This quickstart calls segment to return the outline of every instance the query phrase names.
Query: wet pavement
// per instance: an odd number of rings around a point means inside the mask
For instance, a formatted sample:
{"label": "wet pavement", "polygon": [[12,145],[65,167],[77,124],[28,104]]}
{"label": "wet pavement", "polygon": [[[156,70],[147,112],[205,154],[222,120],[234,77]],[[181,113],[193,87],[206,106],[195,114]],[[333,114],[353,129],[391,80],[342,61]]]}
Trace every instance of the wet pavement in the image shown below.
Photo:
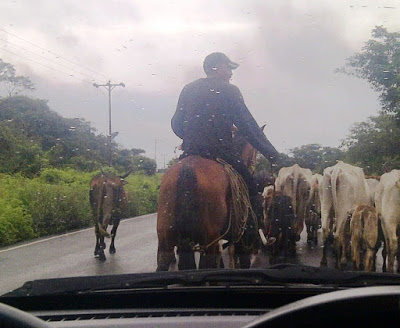
{"label": "wet pavement", "polygon": [[[93,256],[95,241],[94,229],[92,228],[43,239],[40,239],[6,248],[0,249],[0,295],[19,287],[26,281],[36,279],[55,278],[77,276],[117,274],[145,272],[153,272],[156,268],[157,241],[156,224],[156,213],[135,218],[123,220],[120,225],[115,242],[117,253],[112,255],[106,251],[107,260],[103,263]],[[285,259],[285,263],[297,263],[314,266],[319,266],[322,255],[321,236],[321,231],[317,232],[319,241],[318,246],[309,246],[306,242],[306,233],[304,229],[300,240],[296,245],[296,256]],[[253,258],[252,268],[266,268],[270,266],[268,255],[261,253]],[[377,255],[377,272],[381,272],[382,259],[380,250]],[[328,267],[334,267],[334,261],[331,251],[328,251]],[[226,264],[227,268],[227,254],[223,254]],[[353,268],[350,261],[346,268]],[[110,241],[106,241],[108,246]]]}

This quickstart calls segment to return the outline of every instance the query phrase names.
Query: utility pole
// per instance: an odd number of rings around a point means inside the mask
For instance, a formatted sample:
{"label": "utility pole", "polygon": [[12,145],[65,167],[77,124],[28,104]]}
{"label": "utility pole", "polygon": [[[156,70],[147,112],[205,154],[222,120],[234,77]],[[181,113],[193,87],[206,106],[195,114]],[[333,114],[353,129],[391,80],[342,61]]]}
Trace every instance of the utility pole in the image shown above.
{"label": "utility pole", "polygon": [[101,84],[93,83],[93,86],[97,88],[101,87],[105,87],[108,91],[109,101],[109,132],[107,137],[107,141],[109,148],[109,165],[112,166],[112,133],[111,114],[111,92],[114,88],[118,86],[125,87],[125,84],[121,82],[122,83],[116,84],[111,84],[111,83],[110,79],[106,84]]}
{"label": "utility pole", "polygon": [[154,159],[156,164],[156,169],[157,167],[157,139],[155,139],[155,155]]}

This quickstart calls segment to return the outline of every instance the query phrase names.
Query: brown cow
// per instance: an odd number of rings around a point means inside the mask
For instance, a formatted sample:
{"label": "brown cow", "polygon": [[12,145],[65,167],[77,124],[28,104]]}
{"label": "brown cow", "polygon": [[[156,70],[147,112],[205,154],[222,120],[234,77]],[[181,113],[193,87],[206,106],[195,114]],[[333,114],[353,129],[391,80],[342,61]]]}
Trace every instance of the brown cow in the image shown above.
{"label": "brown cow", "polygon": [[126,182],[124,180],[130,173],[130,171],[122,176],[118,176],[110,172],[101,173],[93,177],[90,183],[90,203],[92,210],[95,227],[96,240],[96,244],[94,253],[95,257],[99,257],[100,261],[105,261],[106,259],[104,252],[105,246],[104,237],[110,237],[110,235],[107,231],[108,225],[114,225],[111,231],[111,242],[109,250],[110,254],[114,254],[116,251],[114,244],[117,229],[121,219],[126,211],[127,207],[127,200],[125,191],[123,186]]}
{"label": "brown cow", "polygon": [[[352,215],[350,223],[352,256],[353,262],[353,269],[358,270],[362,269],[365,271],[375,271],[375,259],[377,248],[376,246],[378,241],[378,214],[375,207],[363,204],[357,206]],[[363,254],[365,253],[364,257],[362,260]]]}

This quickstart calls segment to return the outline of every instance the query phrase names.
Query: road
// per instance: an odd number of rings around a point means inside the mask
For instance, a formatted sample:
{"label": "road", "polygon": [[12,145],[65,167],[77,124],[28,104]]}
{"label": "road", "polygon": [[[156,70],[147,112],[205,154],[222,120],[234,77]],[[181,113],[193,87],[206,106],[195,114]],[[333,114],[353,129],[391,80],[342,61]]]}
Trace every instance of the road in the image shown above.
{"label": "road", "polygon": [[[11,247],[0,249],[0,295],[19,287],[26,281],[38,279],[78,276],[116,274],[146,272],[154,271],[156,267],[157,236],[156,231],[156,214],[150,214],[144,216],[123,220],[120,225],[115,242],[117,253],[113,255],[106,252],[107,262],[101,262],[93,256],[95,242],[94,229],[91,228],[22,244]],[[321,243],[315,247],[307,247],[305,230],[303,231],[301,240],[296,245],[297,256],[288,260],[288,262],[318,266],[322,255]],[[268,257],[259,254],[254,260],[252,267],[264,268],[268,266]],[[377,266],[381,267],[380,251],[377,257]],[[329,266],[333,266],[333,260],[328,258]]]}

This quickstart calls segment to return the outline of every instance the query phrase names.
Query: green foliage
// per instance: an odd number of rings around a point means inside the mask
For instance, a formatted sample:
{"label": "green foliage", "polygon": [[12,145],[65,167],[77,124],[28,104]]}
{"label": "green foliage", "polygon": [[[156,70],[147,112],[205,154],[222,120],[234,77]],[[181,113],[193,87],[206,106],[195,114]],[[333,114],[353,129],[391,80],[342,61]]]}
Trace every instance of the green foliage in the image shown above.
{"label": "green foliage", "polygon": [[134,174],[136,175],[131,175],[125,180],[129,183],[124,186],[128,194],[128,198],[130,211],[130,216],[141,215],[156,212],[158,204],[158,192],[161,181],[161,174],[156,174],[149,176],[138,174]]}
{"label": "green foliage", "polygon": [[373,89],[379,93],[381,102],[384,110],[388,112],[392,112],[400,114],[400,91],[399,87],[400,81],[400,33],[396,32],[388,32],[387,29],[381,26],[377,26],[372,31],[372,38],[366,42],[361,52],[354,55],[347,59],[346,66],[337,70],[349,75],[353,75],[366,80],[370,83]]}
{"label": "green foliage", "polygon": [[[72,230],[87,227],[93,224],[92,214],[89,201],[89,182],[96,173],[81,172],[71,169],[61,169],[49,168],[42,171],[40,176],[32,179],[26,178],[21,175],[0,175],[0,246],[6,245],[31,238],[66,232]],[[128,184],[125,186],[129,202],[128,217],[157,212],[158,189],[161,179],[160,175],[147,176],[142,174],[131,174],[127,179]]]}
{"label": "green foliage", "polygon": [[0,122],[0,172],[12,174],[20,172],[22,175],[33,177],[39,172],[43,164],[41,158],[42,152],[40,146],[32,140],[27,140],[25,135],[17,130],[14,130],[8,126],[8,122]]}
{"label": "green foliage", "polygon": [[10,97],[14,94],[17,94],[24,90],[31,91],[35,89],[34,85],[29,77],[21,76],[16,76],[16,71],[13,65],[5,62],[0,59],[0,81],[3,85],[7,91],[8,96]]}
{"label": "green foliage", "polygon": [[154,160],[144,156],[134,156],[132,160],[132,165],[134,172],[142,172],[147,175],[154,175],[156,172],[156,163]]}
{"label": "green foliage", "polygon": [[16,199],[0,198],[0,245],[8,245],[20,241],[32,238],[35,236],[34,232],[32,228],[32,219],[30,215],[25,212],[20,201]]}
{"label": "green foliage", "polygon": [[368,118],[368,120],[364,122],[354,124],[350,129],[350,135],[343,141],[343,145],[347,150],[345,159],[350,162],[360,166],[369,174],[380,174],[387,170],[400,167],[400,156],[399,152],[400,146],[400,128],[395,117],[389,114],[381,113],[380,115]]}
{"label": "green foliage", "polygon": [[[91,127],[90,123],[81,118],[70,119],[62,117],[48,107],[47,101],[20,96],[15,96],[0,100],[0,127],[6,126],[10,131],[3,132],[3,139],[10,139],[12,134],[16,144],[20,144],[20,148],[24,148],[25,152],[20,149],[11,149],[11,151],[18,151],[25,154],[28,162],[32,163],[30,168],[25,169],[35,175],[40,167],[73,168],[85,171],[92,171],[108,164],[109,149],[106,136],[94,134],[95,129]],[[149,175],[154,174],[155,170],[150,159],[139,155],[145,152],[141,149],[118,149],[118,145],[113,143],[113,162],[117,169],[125,171],[133,165],[136,166],[136,171],[142,171]],[[23,169],[22,167],[15,167],[13,159],[8,155],[0,158],[0,167],[13,167],[2,172],[13,173]],[[32,151],[37,158],[33,162]],[[10,164],[6,159],[10,158]]]}
{"label": "green foliage", "polygon": [[324,169],[327,167],[335,165],[337,161],[342,159],[343,155],[341,150],[337,148],[327,147],[323,147],[319,144],[308,144],[290,150],[292,159],[295,163],[299,164],[301,167],[308,168],[314,172],[322,174]]}

